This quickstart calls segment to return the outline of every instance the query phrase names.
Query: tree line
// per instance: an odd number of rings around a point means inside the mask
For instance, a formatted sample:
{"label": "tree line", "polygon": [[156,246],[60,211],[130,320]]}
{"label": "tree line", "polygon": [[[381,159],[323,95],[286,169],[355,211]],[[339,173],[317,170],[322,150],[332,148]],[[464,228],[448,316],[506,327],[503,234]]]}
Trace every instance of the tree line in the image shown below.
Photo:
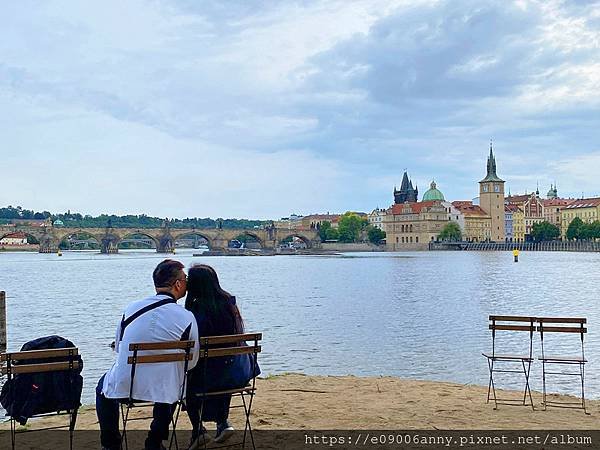
{"label": "tree line", "polygon": [[271,224],[271,221],[244,219],[200,218],[168,219],[148,216],[144,214],[138,215],[113,215],[103,214],[94,216],[68,212],[60,214],[54,214],[47,211],[37,212],[19,207],[8,206],[0,209],[0,223],[9,223],[13,220],[40,220],[49,219],[53,221],[60,220],[65,227],[96,228],[103,228],[110,226],[117,228],[158,228],[164,225],[167,220],[170,228],[215,228],[219,227],[229,229],[253,228]]}
{"label": "tree line", "polygon": [[319,235],[322,241],[336,241],[344,243],[355,243],[368,241],[374,244],[380,244],[382,240],[386,237],[386,233],[373,225],[370,225],[368,220],[354,212],[347,212],[339,218],[337,228],[334,228],[330,222],[322,222],[319,227]]}

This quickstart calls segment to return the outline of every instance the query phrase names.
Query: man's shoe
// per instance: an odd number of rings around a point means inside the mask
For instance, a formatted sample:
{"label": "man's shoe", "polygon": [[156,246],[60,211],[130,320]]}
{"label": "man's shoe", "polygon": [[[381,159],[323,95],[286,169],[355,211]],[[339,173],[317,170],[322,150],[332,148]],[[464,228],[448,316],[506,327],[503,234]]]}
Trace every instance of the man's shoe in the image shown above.
{"label": "man's shoe", "polygon": [[230,425],[228,421],[224,421],[224,422],[217,424],[217,429],[215,438],[213,442],[220,443],[227,441],[234,433],[234,428]]}
{"label": "man's shoe", "polygon": [[203,447],[211,441],[211,439],[207,429],[202,425],[200,430],[200,434],[196,436],[192,436],[190,443],[187,450],[195,450],[199,449]]}

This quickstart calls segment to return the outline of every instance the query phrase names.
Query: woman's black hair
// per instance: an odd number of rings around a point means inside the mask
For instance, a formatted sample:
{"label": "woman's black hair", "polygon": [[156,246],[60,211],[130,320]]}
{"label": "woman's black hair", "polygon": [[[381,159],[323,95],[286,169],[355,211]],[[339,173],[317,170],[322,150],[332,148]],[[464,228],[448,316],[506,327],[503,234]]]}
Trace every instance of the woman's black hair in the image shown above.
{"label": "woman's black hair", "polygon": [[206,318],[214,329],[221,329],[220,325],[228,322],[233,318],[233,325],[234,329],[230,330],[235,334],[243,333],[244,329],[243,321],[237,305],[233,302],[233,296],[221,288],[216,272],[212,267],[204,264],[195,264],[188,270],[187,287],[187,296],[185,302],[185,308],[198,316]]}

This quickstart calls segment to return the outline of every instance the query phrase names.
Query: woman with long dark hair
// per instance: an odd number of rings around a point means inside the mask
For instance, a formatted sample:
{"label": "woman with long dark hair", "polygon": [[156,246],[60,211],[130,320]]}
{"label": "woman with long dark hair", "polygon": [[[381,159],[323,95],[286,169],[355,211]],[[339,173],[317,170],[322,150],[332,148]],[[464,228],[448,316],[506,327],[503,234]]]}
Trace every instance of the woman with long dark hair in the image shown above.
{"label": "woman with long dark hair", "polygon": [[[221,288],[216,272],[212,267],[202,264],[198,264],[191,267],[188,272],[187,293],[185,308],[193,313],[198,325],[198,333],[200,337],[237,334],[243,333],[244,329],[243,321],[234,296]],[[227,372],[235,367],[230,357],[208,358],[205,369],[201,363],[189,372],[186,401],[187,410],[193,429],[191,450],[209,436],[202,422],[217,422],[217,431],[215,437],[215,442],[223,442],[231,436],[234,430],[228,421],[229,410],[231,395],[225,395],[204,400],[202,407],[202,417],[200,417],[200,402],[194,394],[214,390],[220,390],[221,386],[216,389],[213,384],[227,378]]]}

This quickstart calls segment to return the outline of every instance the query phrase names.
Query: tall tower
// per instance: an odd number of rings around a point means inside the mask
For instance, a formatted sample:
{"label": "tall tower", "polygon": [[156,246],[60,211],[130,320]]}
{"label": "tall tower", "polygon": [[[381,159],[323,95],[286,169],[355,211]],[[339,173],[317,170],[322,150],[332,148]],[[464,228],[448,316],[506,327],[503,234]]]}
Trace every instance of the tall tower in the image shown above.
{"label": "tall tower", "polygon": [[480,186],[480,206],[491,218],[491,240],[498,242],[505,242],[505,223],[504,200],[504,185],[505,181],[499,178],[496,172],[496,163],[492,148],[492,144],[490,141],[490,153],[487,162],[487,174],[485,178],[479,182]]}

